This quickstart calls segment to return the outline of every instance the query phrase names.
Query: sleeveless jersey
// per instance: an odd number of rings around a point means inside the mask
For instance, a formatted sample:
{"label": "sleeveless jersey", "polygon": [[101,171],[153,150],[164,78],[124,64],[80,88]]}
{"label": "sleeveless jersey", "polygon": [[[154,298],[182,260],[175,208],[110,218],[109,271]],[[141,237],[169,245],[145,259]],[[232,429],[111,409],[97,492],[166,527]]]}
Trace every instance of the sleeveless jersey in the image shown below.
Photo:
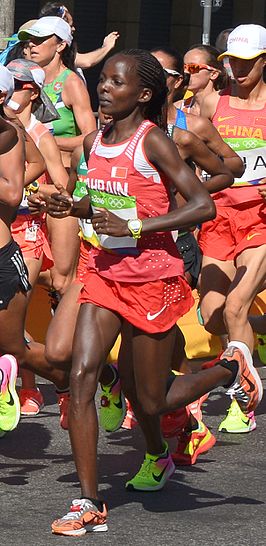
{"label": "sleeveless jersey", "polygon": [[[144,219],[166,214],[170,211],[170,191],[168,182],[147,159],[144,150],[144,140],[146,135],[155,125],[149,121],[144,121],[130,139],[114,145],[106,145],[102,140],[102,135],[108,130],[108,126],[98,133],[92,147],[88,164],[87,179],[87,187],[93,212],[96,212],[98,207],[107,209],[124,220],[140,218]],[[183,261],[180,257],[170,231],[157,233],[143,234],[139,240],[129,236],[123,237],[114,237],[106,235],[97,235],[100,248],[91,248],[89,266],[97,270],[98,274],[114,281],[139,283],[177,276],[184,273]]]}
{"label": "sleeveless jersey", "polygon": [[54,105],[61,119],[55,120],[50,124],[46,124],[50,127],[52,124],[52,132],[54,136],[63,137],[69,137],[76,136],[80,134],[79,130],[76,124],[75,118],[73,112],[71,108],[66,106],[62,99],[62,93],[65,82],[67,78],[73,71],[66,69],[61,73],[51,83],[44,85],[44,90],[47,94]]}
{"label": "sleeveless jersey", "polygon": [[245,167],[245,171],[241,178],[236,178],[233,185],[225,190],[213,195],[214,199],[219,201],[221,205],[234,204],[250,201],[256,201],[261,199],[258,193],[258,186],[266,183],[262,180],[266,177],[266,103],[263,109],[257,110],[245,110],[229,106],[230,96],[227,91],[226,94],[221,95],[214,115],[212,121],[223,139],[243,160]]}

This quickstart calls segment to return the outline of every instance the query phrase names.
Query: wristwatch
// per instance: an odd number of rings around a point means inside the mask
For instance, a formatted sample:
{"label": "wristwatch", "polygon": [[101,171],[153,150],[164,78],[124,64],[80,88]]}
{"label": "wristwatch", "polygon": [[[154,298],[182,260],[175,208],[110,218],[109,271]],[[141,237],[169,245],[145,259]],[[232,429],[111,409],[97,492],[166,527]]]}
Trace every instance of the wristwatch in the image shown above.
{"label": "wristwatch", "polygon": [[142,221],[139,219],[131,219],[133,220],[128,220],[127,224],[128,226],[128,228],[131,234],[134,239],[138,239],[141,237],[142,227]]}

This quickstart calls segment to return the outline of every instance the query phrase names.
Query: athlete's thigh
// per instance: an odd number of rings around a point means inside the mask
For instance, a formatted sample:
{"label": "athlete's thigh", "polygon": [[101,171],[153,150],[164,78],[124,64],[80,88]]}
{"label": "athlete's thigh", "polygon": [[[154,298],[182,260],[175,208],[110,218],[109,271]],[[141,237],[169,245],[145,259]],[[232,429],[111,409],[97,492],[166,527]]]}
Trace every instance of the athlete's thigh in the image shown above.
{"label": "athlete's thigh", "polygon": [[27,298],[25,294],[19,291],[15,295],[9,302],[7,308],[0,311],[0,352],[13,354],[15,356],[19,359],[23,357],[25,349],[24,336],[24,330],[27,302]]}
{"label": "athlete's thigh", "polygon": [[175,325],[171,329],[166,332],[155,334],[148,334],[134,328],[132,342],[134,371],[137,393],[141,393],[159,401],[165,398],[166,390],[166,384],[171,368],[172,356],[174,348],[176,335]]}
{"label": "athlete's thigh", "polygon": [[71,360],[72,354],[72,347],[76,323],[80,305],[78,301],[79,294],[82,287],[82,283],[74,282],[69,287],[59,303],[54,316],[51,321],[48,328],[46,338],[46,352],[48,360],[53,360],[53,359],[65,361]]}
{"label": "athlete's thigh", "polygon": [[121,328],[121,319],[117,314],[107,309],[99,307],[90,303],[82,303],[80,307],[76,323],[73,346],[72,372],[76,373],[85,369],[87,373],[98,371],[98,377],[102,366],[104,364]]}
{"label": "athlete's thigh", "polygon": [[200,290],[201,310],[208,308],[210,313],[224,306],[225,300],[236,270],[233,261],[223,261],[212,258],[203,255],[201,275]]}
{"label": "athlete's thigh", "polygon": [[236,268],[237,266],[236,274],[229,291],[230,295],[229,297],[236,297],[249,307],[252,303],[258,292],[262,290],[265,282],[266,266],[266,244],[256,248],[248,248],[239,255],[236,260]]}

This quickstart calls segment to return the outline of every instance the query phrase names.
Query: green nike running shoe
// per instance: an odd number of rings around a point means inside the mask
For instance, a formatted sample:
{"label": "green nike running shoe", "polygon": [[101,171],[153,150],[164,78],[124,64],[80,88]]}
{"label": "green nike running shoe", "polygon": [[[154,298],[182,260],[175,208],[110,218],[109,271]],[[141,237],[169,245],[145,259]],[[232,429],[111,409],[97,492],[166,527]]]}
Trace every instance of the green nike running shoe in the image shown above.
{"label": "green nike running shoe", "polygon": [[101,384],[101,391],[99,414],[99,421],[100,425],[105,431],[110,432],[114,432],[120,428],[124,420],[126,413],[126,401],[121,389],[121,386],[116,367],[112,366],[115,376],[114,382],[110,385],[106,386]]}
{"label": "green nike running shoe", "polygon": [[175,466],[168,451],[168,445],[164,454],[158,455],[153,455],[146,453],[145,457],[140,469],[134,477],[126,483],[126,489],[130,491],[157,491],[162,489],[167,481],[175,472]]}
{"label": "green nike running shoe", "polygon": [[233,399],[226,416],[220,424],[218,431],[226,433],[247,433],[256,429],[256,422],[253,410],[247,414],[243,413],[239,405],[235,399]]}
{"label": "green nike running shoe", "polygon": [[13,430],[17,426],[20,416],[20,405],[18,396],[16,392],[17,364],[16,359],[11,355],[5,355],[0,358],[1,381],[0,390],[0,437],[4,436],[6,432]]}

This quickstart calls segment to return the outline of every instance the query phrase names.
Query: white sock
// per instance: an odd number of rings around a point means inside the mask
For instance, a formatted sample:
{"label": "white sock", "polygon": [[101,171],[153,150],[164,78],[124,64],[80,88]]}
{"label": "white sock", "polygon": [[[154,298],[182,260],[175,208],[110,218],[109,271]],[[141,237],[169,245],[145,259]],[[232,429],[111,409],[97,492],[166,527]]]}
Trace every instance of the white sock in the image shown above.
{"label": "white sock", "polygon": [[253,360],[252,355],[249,348],[244,342],[238,341],[230,341],[228,344],[228,348],[231,347],[235,347],[237,348],[243,353],[246,360],[250,366],[253,362]]}

